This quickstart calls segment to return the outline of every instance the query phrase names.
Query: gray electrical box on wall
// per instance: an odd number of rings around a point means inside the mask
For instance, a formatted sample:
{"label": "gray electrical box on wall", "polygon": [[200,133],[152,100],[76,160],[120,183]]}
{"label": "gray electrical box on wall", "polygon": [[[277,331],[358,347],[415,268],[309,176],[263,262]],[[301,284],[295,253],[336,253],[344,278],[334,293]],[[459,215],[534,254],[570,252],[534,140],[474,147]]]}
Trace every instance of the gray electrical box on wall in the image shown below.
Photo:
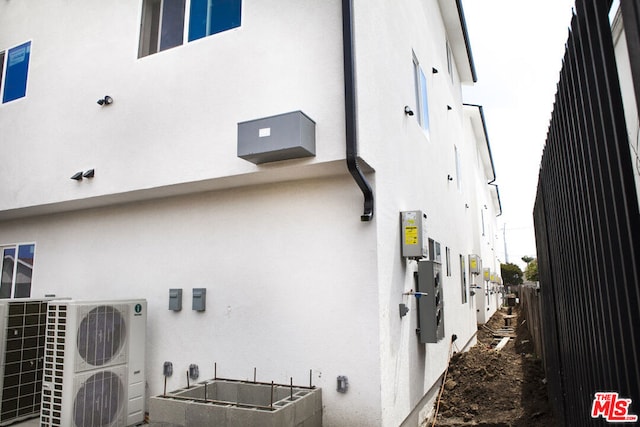
{"label": "gray electrical box on wall", "polygon": [[428,248],[428,240],[426,232],[426,214],[419,210],[414,211],[405,211],[401,212],[401,244],[402,256],[408,258],[427,258],[429,253]]}
{"label": "gray electrical box on wall", "polygon": [[315,156],[315,122],[301,111],[297,111],[279,115],[238,123],[237,156],[255,164],[291,159]]}
{"label": "gray electrical box on wall", "polygon": [[443,299],[441,269],[441,264],[431,260],[418,260],[417,290],[423,295],[417,299],[418,313],[419,337],[421,343],[436,343],[444,337],[444,322]]}
{"label": "gray electrical box on wall", "polygon": [[192,310],[199,311],[206,311],[206,288],[193,288],[192,303]]}
{"label": "gray electrical box on wall", "polygon": [[169,310],[176,311],[181,311],[182,309],[182,289],[169,289]]}
{"label": "gray electrical box on wall", "polygon": [[481,258],[477,255],[473,254],[469,254],[469,270],[471,274],[473,274],[478,275],[482,273],[482,262]]}

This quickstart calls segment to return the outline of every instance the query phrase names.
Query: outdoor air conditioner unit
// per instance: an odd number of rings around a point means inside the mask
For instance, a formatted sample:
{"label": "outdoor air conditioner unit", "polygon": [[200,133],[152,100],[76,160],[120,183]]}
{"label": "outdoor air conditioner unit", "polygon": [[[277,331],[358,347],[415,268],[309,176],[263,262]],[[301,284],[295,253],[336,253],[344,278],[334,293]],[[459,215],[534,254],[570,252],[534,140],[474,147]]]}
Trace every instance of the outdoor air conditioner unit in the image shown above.
{"label": "outdoor air conditioner unit", "polygon": [[51,301],[48,306],[44,372],[42,391],[41,426],[84,427],[95,427],[128,426],[144,421],[146,300],[138,300],[89,302],[83,301]]}
{"label": "outdoor air conditioner unit", "polygon": [[36,417],[40,411],[45,334],[47,301],[31,299],[0,300],[0,426],[8,425],[23,419]]}

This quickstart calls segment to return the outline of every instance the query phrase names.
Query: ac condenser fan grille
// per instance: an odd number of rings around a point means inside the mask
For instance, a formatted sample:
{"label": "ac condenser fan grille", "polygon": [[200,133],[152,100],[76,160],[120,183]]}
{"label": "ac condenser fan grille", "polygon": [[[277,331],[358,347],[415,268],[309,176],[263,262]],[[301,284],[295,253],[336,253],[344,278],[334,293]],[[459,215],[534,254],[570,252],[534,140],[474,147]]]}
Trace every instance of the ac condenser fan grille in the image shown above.
{"label": "ac condenser fan grille", "polygon": [[109,362],[121,350],[126,338],[126,330],[125,321],[119,311],[115,308],[111,306],[98,306],[85,315],[80,324],[77,337],[77,346],[80,356],[88,363],[95,366],[101,366]]}
{"label": "ac condenser fan grille", "polygon": [[117,419],[124,400],[124,389],[120,379],[115,373],[108,371],[101,371],[89,377],[82,385],[75,396],[74,403],[74,413],[73,418],[75,427],[95,427],[110,426]]}

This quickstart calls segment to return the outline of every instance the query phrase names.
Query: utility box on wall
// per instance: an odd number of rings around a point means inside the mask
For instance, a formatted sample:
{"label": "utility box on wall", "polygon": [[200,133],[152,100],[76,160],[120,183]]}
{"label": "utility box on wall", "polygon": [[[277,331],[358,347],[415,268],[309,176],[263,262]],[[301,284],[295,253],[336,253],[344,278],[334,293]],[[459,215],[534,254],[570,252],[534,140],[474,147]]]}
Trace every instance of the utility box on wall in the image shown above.
{"label": "utility box on wall", "polygon": [[428,241],[426,230],[426,214],[419,210],[414,211],[405,211],[401,212],[401,244],[402,256],[406,258],[427,258],[429,254]]}
{"label": "utility box on wall", "polygon": [[478,275],[482,273],[482,262],[481,258],[477,255],[473,254],[469,254],[469,269],[471,274],[473,274]]}
{"label": "utility box on wall", "polygon": [[315,156],[315,122],[301,111],[297,111],[279,115],[238,123],[237,156],[255,164]]}
{"label": "utility box on wall", "polygon": [[421,343],[436,343],[444,337],[444,322],[443,299],[441,271],[441,264],[431,260],[418,260],[417,291],[422,294],[417,301],[418,305],[419,327],[419,337]]}

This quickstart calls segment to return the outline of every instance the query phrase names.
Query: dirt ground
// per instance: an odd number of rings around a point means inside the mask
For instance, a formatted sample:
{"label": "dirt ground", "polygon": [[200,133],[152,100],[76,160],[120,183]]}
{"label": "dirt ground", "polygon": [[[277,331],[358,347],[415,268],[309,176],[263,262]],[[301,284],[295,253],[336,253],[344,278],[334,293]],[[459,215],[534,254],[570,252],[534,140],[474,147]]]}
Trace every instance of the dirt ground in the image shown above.
{"label": "dirt ground", "polygon": [[[512,426],[516,427],[555,426],[550,407],[548,402],[542,361],[534,355],[534,350],[529,333],[516,305],[513,309],[514,318],[510,320],[514,336],[501,351],[493,350],[497,342],[493,333],[484,327],[479,327],[477,345],[464,353],[455,353],[452,357],[443,392],[435,425],[440,426]],[[485,326],[496,332],[505,326],[504,314],[508,314],[505,308],[496,313]]]}

